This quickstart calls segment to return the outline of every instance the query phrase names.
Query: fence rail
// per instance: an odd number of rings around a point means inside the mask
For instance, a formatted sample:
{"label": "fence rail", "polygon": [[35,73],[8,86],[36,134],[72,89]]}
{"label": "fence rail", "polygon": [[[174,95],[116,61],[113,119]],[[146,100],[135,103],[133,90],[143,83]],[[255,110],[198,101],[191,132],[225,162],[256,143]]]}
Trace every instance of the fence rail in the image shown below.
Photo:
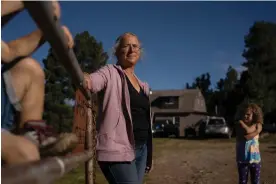
{"label": "fence rail", "polygon": [[50,44],[57,58],[65,67],[71,76],[75,84],[81,91],[85,97],[88,106],[86,116],[87,116],[86,125],[85,151],[81,153],[78,153],[63,157],[54,157],[45,159],[38,161],[25,164],[2,168],[1,173],[2,174],[1,179],[3,184],[17,184],[21,183],[42,184],[49,184],[60,178],[65,174],[85,161],[85,174],[86,184],[95,184],[95,178],[95,123],[93,118],[91,93],[90,93],[82,88],[83,78],[83,74],[73,50],[68,48],[65,36],[63,33],[60,23],[55,18],[51,6],[51,2],[45,1],[25,1],[24,4],[30,15],[37,25],[42,31],[45,38]]}
{"label": "fence rail", "polygon": [[14,166],[6,167],[1,171],[2,177],[2,183],[7,184],[20,184],[24,183],[37,184],[48,184],[52,183],[56,180],[63,176],[70,171],[75,168],[81,163],[86,161],[92,158],[93,154],[90,150],[85,152],[76,154],[64,157],[53,157],[49,158],[39,161],[32,162],[27,164],[16,165]]}
{"label": "fence rail", "polygon": [[24,1],[24,5],[28,11],[30,15],[36,23],[38,27],[42,30],[45,38],[50,44],[54,52],[58,59],[64,66],[71,75],[74,82],[83,92],[86,98],[90,100],[91,96],[87,91],[82,88],[83,74],[76,57],[72,49],[69,49],[67,44],[66,39],[61,27],[59,20],[55,20],[54,14],[51,7],[52,6],[50,1]]}

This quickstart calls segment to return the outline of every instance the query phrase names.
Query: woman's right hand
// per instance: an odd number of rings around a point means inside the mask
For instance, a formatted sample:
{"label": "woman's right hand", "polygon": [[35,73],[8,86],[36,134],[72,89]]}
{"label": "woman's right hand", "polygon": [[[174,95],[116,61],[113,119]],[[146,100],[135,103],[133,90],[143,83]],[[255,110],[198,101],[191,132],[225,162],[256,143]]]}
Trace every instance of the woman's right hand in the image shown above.
{"label": "woman's right hand", "polygon": [[88,73],[84,73],[83,89],[84,88],[86,90],[90,90],[91,88],[91,81]]}

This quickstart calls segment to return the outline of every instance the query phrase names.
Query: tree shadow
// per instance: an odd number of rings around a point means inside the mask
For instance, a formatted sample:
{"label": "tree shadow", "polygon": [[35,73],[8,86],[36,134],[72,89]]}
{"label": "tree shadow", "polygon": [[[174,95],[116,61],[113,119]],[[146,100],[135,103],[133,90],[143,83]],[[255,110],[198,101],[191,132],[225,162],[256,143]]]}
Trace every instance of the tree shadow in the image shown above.
{"label": "tree shadow", "polygon": [[196,137],[178,137],[175,139],[186,140],[198,140],[196,141],[201,140],[206,140],[204,138]]}
{"label": "tree shadow", "polygon": [[225,136],[212,136],[200,137],[196,137],[193,136],[189,137],[179,137],[176,139],[189,140],[193,140],[197,141],[204,140],[228,140],[230,139],[223,137]]}
{"label": "tree shadow", "polygon": [[270,149],[265,151],[265,152],[275,154],[276,152],[276,146],[269,146],[268,149]]}

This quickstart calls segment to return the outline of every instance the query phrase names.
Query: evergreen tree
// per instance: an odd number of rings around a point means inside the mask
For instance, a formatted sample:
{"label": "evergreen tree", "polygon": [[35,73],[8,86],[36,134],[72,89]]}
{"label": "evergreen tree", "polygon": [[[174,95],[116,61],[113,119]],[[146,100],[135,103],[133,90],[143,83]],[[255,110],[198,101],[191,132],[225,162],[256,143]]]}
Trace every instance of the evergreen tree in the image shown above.
{"label": "evergreen tree", "polygon": [[263,22],[256,22],[250,29],[249,33],[245,37],[245,49],[243,55],[247,61],[242,65],[248,68],[247,80],[243,81],[246,94],[244,95],[248,101],[258,103],[262,107],[264,112],[267,113],[272,111],[276,109],[276,45],[276,24],[262,21]]}
{"label": "evergreen tree", "polygon": [[[69,73],[67,72],[54,55],[51,49],[50,49],[47,57],[43,61],[45,68],[44,68],[46,76],[45,103],[44,117],[48,123],[54,126],[54,128],[60,132],[63,131],[71,131],[72,126],[73,114],[73,104],[75,96],[75,89],[72,83],[72,80]],[[90,73],[105,65],[108,59],[108,56],[106,52],[104,52],[103,46],[101,42],[97,42],[95,38],[86,31],[80,33],[75,36],[75,44],[74,51],[82,70],[86,72]]]}

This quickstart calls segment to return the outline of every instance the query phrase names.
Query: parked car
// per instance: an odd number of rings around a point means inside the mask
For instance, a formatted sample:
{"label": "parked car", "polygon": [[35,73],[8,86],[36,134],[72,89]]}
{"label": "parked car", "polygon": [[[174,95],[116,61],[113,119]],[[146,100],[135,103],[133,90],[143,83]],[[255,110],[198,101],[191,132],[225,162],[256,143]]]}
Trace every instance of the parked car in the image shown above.
{"label": "parked car", "polygon": [[174,137],[179,137],[179,122],[169,121],[168,122],[165,126],[164,129],[164,135],[165,137],[176,136]]}
{"label": "parked car", "polygon": [[220,135],[229,138],[233,137],[232,136],[232,130],[227,124],[224,118],[222,117],[211,116],[207,116],[207,117],[203,119],[193,126],[186,129],[185,131],[185,135],[187,136],[191,134],[192,134],[195,136],[203,138],[209,136]]}
{"label": "parked car", "polygon": [[232,130],[227,124],[224,118],[222,117],[209,117],[206,121],[206,125],[204,135],[220,135],[224,136],[228,138],[231,138],[232,136]]}
{"label": "parked car", "polygon": [[272,133],[276,133],[276,123],[274,122],[270,124],[264,124],[262,130],[263,132]]}
{"label": "parked car", "polygon": [[152,133],[154,137],[165,137],[164,132],[164,128],[167,123],[168,125],[169,120],[155,120],[152,126]]}

